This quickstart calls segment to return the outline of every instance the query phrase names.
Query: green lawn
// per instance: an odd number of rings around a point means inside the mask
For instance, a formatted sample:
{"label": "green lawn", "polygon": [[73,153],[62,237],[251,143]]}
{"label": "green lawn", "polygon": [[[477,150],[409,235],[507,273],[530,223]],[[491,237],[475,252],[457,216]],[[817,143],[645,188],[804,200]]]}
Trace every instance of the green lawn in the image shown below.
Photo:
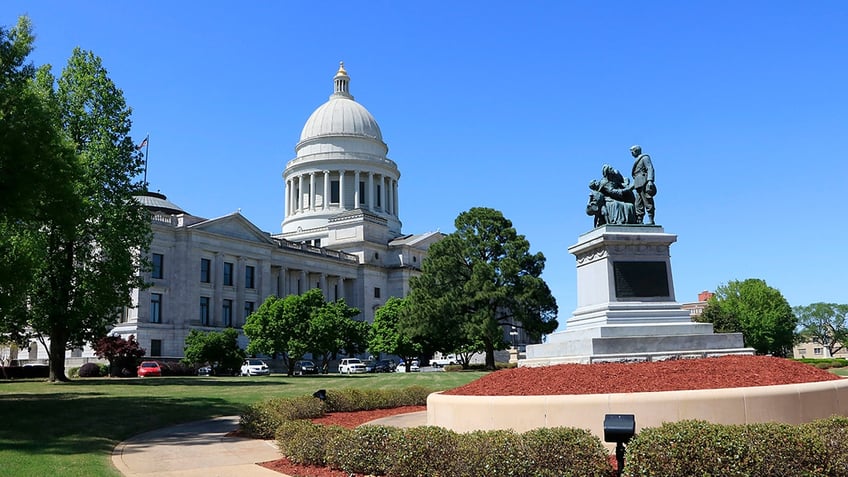
{"label": "green lawn", "polygon": [[848,367],[842,367],[840,368],[830,368],[829,371],[837,375],[845,377],[848,377]]}
{"label": "green lawn", "polygon": [[248,404],[272,397],[310,395],[318,389],[365,388],[399,388],[415,385],[422,385],[436,390],[449,389],[469,382],[484,374],[477,372],[450,373],[434,372],[430,373],[384,374],[341,377],[337,375],[289,378],[279,375],[263,377],[174,377],[135,379],[78,379],[68,383],[51,383],[36,381],[0,381],[0,476],[31,477],[56,476],[69,477],[116,476],[121,475],[111,465],[110,454],[117,443],[139,433],[179,423],[226,415],[237,415]]}

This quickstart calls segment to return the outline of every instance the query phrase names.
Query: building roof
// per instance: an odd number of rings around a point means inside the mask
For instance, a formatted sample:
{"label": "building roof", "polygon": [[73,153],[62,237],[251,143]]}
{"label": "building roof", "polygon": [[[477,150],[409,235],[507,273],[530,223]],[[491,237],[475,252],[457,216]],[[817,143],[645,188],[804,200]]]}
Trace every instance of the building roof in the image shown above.
{"label": "building roof", "polygon": [[141,205],[154,212],[162,212],[175,215],[187,213],[177,205],[172,202],[168,201],[165,195],[157,192],[150,192],[148,191],[143,194],[134,197],[141,203]]}
{"label": "building roof", "polygon": [[334,91],[329,100],[314,111],[305,124],[300,137],[301,142],[311,138],[326,136],[357,136],[372,139],[383,143],[382,133],[375,119],[367,109],[355,101],[349,90],[349,78],[342,62],[334,78]]}

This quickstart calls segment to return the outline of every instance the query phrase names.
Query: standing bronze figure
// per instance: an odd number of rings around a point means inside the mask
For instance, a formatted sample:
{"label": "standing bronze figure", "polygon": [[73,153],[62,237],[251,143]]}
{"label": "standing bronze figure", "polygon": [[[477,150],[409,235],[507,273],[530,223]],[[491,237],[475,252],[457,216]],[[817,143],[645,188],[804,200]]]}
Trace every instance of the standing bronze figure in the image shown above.
{"label": "standing bronze figure", "polygon": [[635,200],[635,205],[636,223],[641,225],[646,214],[648,218],[647,223],[653,226],[655,213],[654,197],[657,191],[654,181],[655,178],[654,171],[650,156],[642,153],[641,146],[635,145],[630,148],[631,154],[635,159],[632,171],[633,182],[632,186],[634,190]]}

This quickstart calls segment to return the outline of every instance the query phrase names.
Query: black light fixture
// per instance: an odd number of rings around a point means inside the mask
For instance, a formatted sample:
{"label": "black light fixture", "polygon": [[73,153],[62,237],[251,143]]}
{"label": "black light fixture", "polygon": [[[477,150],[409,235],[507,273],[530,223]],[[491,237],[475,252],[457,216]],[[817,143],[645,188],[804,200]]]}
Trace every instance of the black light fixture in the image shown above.
{"label": "black light fixture", "polygon": [[317,398],[322,401],[326,401],[326,390],[322,389],[319,390],[312,394],[313,397]]}
{"label": "black light fixture", "polygon": [[609,443],[616,442],[617,476],[621,475],[624,465],[625,446],[635,434],[635,416],[631,414],[606,414],[604,420],[604,440]]}

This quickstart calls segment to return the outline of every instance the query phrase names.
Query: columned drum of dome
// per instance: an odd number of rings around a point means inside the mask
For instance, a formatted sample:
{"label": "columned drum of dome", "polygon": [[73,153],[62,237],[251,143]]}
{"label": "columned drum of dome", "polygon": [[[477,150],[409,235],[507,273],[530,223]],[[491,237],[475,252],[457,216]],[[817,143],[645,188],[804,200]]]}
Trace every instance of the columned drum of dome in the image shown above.
{"label": "columned drum of dome", "polygon": [[296,157],[287,163],[283,175],[285,183],[284,218],[282,225],[282,237],[297,241],[319,241],[328,234],[327,228],[332,219],[358,211],[384,223],[390,236],[400,236],[401,224],[399,218],[398,183],[400,173],[395,162],[387,157],[388,149],[377,122],[367,109],[353,99],[349,88],[350,79],[342,63],[333,79],[334,90],[328,101],[317,108],[306,121],[295,149]]}

